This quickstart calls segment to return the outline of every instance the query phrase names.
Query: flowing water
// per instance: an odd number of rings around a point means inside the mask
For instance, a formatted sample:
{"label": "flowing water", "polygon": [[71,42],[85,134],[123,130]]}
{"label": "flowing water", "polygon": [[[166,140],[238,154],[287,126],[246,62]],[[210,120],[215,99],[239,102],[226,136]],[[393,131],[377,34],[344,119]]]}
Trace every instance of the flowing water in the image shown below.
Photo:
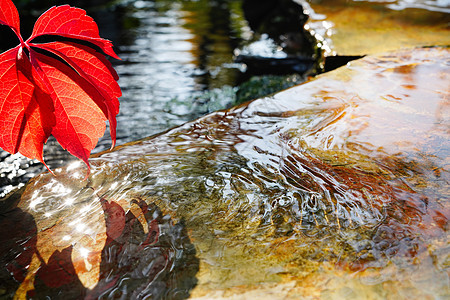
{"label": "flowing water", "polygon": [[[449,95],[448,86],[448,50],[443,47],[407,51],[366,58],[287,91],[225,111],[214,113],[161,135],[126,145],[92,159],[92,173],[88,180],[83,180],[86,170],[79,161],[56,171],[57,176],[44,174],[32,180],[24,192],[3,205],[17,201],[17,208],[2,220],[2,236],[12,230],[14,218],[26,219],[30,225],[13,234],[2,262],[21,284],[8,283],[7,290],[16,289],[19,295],[55,295],[59,293],[105,299],[154,297],[210,299],[233,296],[247,298],[273,297],[282,299],[297,298],[350,299],[443,299],[449,296],[448,275],[448,156]],[[64,280],[46,275],[55,273],[61,268],[71,275]],[[25,272],[19,266],[29,265]]]}
{"label": "flowing water", "polygon": [[[449,297],[448,219],[450,215],[448,185],[449,127],[449,51],[446,47],[409,50],[368,57],[281,93],[209,115],[158,135],[122,146],[92,158],[92,175],[84,181],[86,169],[79,161],[55,170],[56,176],[43,174],[31,180],[25,189],[0,203],[0,298],[13,296],[35,298],[64,296],[69,299],[189,298],[204,299],[232,297],[250,299],[442,299]],[[232,102],[241,73],[233,62],[232,51],[236,46],[235,37],[245,40],[247,32],[237,1],[124,1],[125,10],[102,15],[132,28],[129,32],[111,28],[109,38],[119,41],[119,54],[124,60],[116,65],[124,92],[119,120],[119,144],[162,131]],[[446,8],[432,1],[416,1],[423,6]],[[4,165],[24,177],[14,163]],[[107,138],[100,141],[100,150],[107,147]],[[388,6],[409,1],[390,1]]]}

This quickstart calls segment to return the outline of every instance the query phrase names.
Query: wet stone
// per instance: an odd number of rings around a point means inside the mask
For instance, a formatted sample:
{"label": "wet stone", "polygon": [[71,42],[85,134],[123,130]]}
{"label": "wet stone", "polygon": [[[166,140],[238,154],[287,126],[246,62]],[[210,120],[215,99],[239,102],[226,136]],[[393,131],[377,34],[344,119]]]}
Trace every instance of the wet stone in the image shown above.
{"label": "wet stone", "polygon": [[373,54],[405,48],[441,45],[448,45],[450,41],[449,28],[448,24],[450,10],[448,1],[402,0],[379,1],[375,0],[362,1],[356,0],[328,0],[314,1],[298,0],[303,6],[309,16],[309,20],[306,26],[318,40],[322,48],[326,51],[328,56],[333,55],[362,55]]}
{"label": "wet stone", "polygon": [[[91,176],[83,181],[86,170],[79,162],[56,170],[56,177],[45,173],[30,181],[11,207],[1,214],[1,239],[7,236],[8,248],[2,248],[0,297],[15,294],[19,296],[70,292],[94,298],[100,296],[104,298],[136,297],[212,299],[232,298],[263,299],[361,299],[448,298],[448,219],[450,215],[448,198],[449,116],[449,52],[447,48],[423,48],[369,56],[270,97],[259,99],[228,110],[214,113],[157,136],[117,147],[114,151],[102,153],[93,158]],[[44,268],[64,269],[69,276],[51,279]],[[21,226],[14,226],[22,218]]]}

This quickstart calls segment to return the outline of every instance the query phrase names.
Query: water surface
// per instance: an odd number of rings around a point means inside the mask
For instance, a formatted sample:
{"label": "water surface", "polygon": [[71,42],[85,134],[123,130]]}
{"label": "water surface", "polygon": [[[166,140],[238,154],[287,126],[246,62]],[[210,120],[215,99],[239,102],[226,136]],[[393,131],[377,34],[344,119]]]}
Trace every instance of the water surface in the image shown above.
{"label": "water surface", "polygon": [[[169,261],[178,266],[174,271],[181,280],[145,293],[170,293],[179,289],[192,298],[250,297],[334,298],[419,299],[448,297],[448,195],[448,125],[449,119],[448,48],[426,48],[368,57],[284,92],[225,111],[214,113],[158,136],[129,144],[92,159],[92,173],[88,181],[82,181],[86,170],[79,162],[57,171],[57,178],[46,173],[32,180],[18,202],[18,209],[32,217],[36,229],[21,236],[34,243],[43,260],[31,258],[27,275],[18,288],[18,293],[64,290],[61,286],[33,286],[31,279],[38,275],[39,267],[59,251],[73,247],[71,259],[64,260],[67,266],[73,265],[75,277],[89,293],[94,293],[99,285],[107,297],[112,297],[119,286],[121,293],[129,293],[133,286],[114,282],[109,286],[98,280],[104,273],[105,252],[117,243],[128,247],[129,243],[139,246],[149,239],[148,257],[153,257],[154,223],[163,215],[171,225],[185,228],[183,242],[164,249],[175,254]],[[133,281],[141,275],[118,269],[118,277]],[[139,224],[132,238],[123,239],[128,224]],[[151,215],[143,203],[156,206],[161,213]],[[155,269],[170,275],[165,263]],[[159,279],[151,277],[146,283],[156,286]],[[194,273],[195,283],[183,280]],[[192,244],[198,261],[192,260]],[[135,260],[138,269],[146,261]]]}

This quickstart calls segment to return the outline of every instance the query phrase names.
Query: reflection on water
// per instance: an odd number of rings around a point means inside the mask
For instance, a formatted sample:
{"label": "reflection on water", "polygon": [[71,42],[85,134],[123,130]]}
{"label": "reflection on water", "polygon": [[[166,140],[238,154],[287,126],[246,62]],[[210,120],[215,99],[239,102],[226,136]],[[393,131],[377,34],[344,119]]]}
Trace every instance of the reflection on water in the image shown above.
{"label": "reflection on water", "polygon": [[[120,124],[126,123],[126,126],[119,126],[120,133],[118,135],[121,140],[129,141],[161,131],[169,127],[183,123],[188,118],[184,119],[177,116],[168,105],[172,99],[187,95],[194,90],[195,80],[192,75],[197,71],[193,61],[193,56],[190,52],[193,46],[188,40],[193,38],[191,33],[182,27],[182,14],[179,10],[178,3],[174,3],[173,7],[165,10],[156,10],[154,2],[138,2],[134,4],[139,6],[139,10],[128,13],[126,17],[139,19],[140,26],[133,30],[135,38],[131,45],[124,45],[120,47],[120,55],[123,60],[123,64],[117,64],[116,69],[120,77],[119,83],[125,92],[121,102],[121,114],[117,117]],[[178,115],[185,115],[189,113],[185,106],[181,106],[178,111]],[[143,6],[147,3],[149,7]]]}
{"label": "reflection on water", "polygon": [[[224,1],[220,4],[213,1],[158,1],[121,1],[96,7],[85,7],[98,23],[101,35],[112,40],[122,61],[113,61],[120,78],[119,83],[124,93],[120,100],[121,108],[118,117],[117,145],[143,138],[194,119],[203,114],[228,107],[235,101],[240,65],[233,64],[233,51],[240,39],[242,33],[249,33],[240,5],[242,1]],[[2,151],[0,162],[0,198],[13,189],[24,184],[28,179],[46,169],[36,161],[31,161],[18,155],[11,156]],[[53,168],[69,163],[75,159],[60,148],[55,139],[51,138],[44,148],[44,157],[48,165]],[[108,129],[93,152],[98,152],[109,148],[111,144]],[[65,1],[79,7],[77,1]]]}
{"label": "reflection on water", "polygon": [[[135,224],[150,224],[135,237],[141,244],[129,247],[136,249],[147,239],[152,245],[157,228],[152,221],[168,215],[175,225],[183,226],[199,260],[198,269],[187,255],[180,259],[180,268],[185,261],[190,270],[180,269],[181,274],[195,274],[196,281],[184,289],[191,297],[209,299],[234,295],[257,299],[270,293],[283,298],[328,298],[411,299],[444,298],[448,296],[448,221],[450,214],[448,199],[448,129],[449,114],[448,65],[442,63],[448,56],[448,49],[429,48],[365,58],[296,88],[225,111],[214,113],[155,137],[132,143],[94,158],[91,176],[88,181],[82,181],[86,169],[78,162],[66,168],[56,170],[57,177],[44,174],[31,181],[18,202],[18,210],[32,216],[37,227],[23,236],[31,241],[37,235],[36,248],[48,265],[53,254],[72,244],[80,263],[86,253],[100,253],[109,240],[123,241],[118,233],[126,231],[125,215],[131,213]],[[102,277],[104,254],[88,261],[91,267],[77,268],[77,261],[73,260],[77,276],[84,287],[95,287]],[[18,288],[18,294],[33,290],[32,278],[38,275],[37,267],[44,263],[35,259],[27,270],[27,277]],[[156,206],[161,212],[145,218],[145,204]],[[137,271],[149,261],[144,258],[135,262]],[[125,261],[130,265],[135,256],[130,254]],[[152,272],[160,268],[152,265]]]}
{"label": "reflection on water", "polygon": [[[237,45],[238,33],[231,30],[231,3],[225,1],[222,5],[209,1],[137,1],[132,4],[134,8],[127,11],[123,18],[139,20],[139,26],[131,30],[134,40],[128,45],[119,45],[119,53],[124,62],[116,65],[116,69],[120,77],[119,83],[125,92],[121,100],[121,113],[118,117],[119,126],[118,131],[119,144],[154,134],[189,121],[207,112],[204,101],[214,101],[202,96],[203,91],[237,85],[238,69],[229,67],[233,61],[233,49]],[[234,99],[232,92],[228,95],[224,93],[220,108],[229,106]]]}
{"label": "reflection on water", "polygon": [[[188,237],[183,222],[173,224],[169,215],[164,216],[156,205],[146,203],[140,199],[132,199],[130,208],[126,213],[118,202],[98,197],[89,190],[91,199],[89,205],[84,201],[79,212],[72,216],[65,216],[56,211],[68,210],[81,205],[73,198],[67,198],[60,202],[60,207],[49,205],[54,211],[47,209],[49,203],[41,201],[43,197],[38,197],[29,204],[35,212],[44,210],[43,217],[49,219],[57,214],[61,217],[55,229],[44,232],[36,232],[36,223],[42,220],[39,215],[31,215],[18,207],[0,216],[1,232],[0,263],[0,297],[12,298],[15,293],[33,299],[51,298],[58,299],[62,295],[69,299],[143,299],[149,297],[156,298],[179,299],[188,297],[190,291],[197,283],[195,275],[198,271],[198,260],[195,256],[195,250]],[[53,190],[60,195],[70,194],[72,190],[57,183],[58,189],[53,186]],[[52,243],[45,242],[51,234]],[[104,223],[98,221],[103,213]],[[33,273],[34,279],[30,282],[29,275]],[[95,211],[95,216],[89,215]]]}

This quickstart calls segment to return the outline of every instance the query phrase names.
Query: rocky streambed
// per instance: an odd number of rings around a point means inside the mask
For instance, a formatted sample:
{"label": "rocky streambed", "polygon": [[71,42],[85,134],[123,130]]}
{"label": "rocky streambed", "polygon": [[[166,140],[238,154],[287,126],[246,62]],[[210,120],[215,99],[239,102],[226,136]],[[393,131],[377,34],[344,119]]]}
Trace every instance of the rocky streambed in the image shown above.
{"label": "rocky streambed", "polygon": [[[0,299],[40,299],[44,298],[89,299],[317,299],[444,299],[449,297],[449,169],[449,85],[448,12],[441,1],[368,1],[297,1],[310,16],[304,26],[320,44],[329,63],[340,57],[366,56],[279,93],[215,112],[167,131],[97,154],[91,159],[92,173],[86,180],[86,167],[76,161],[54,171],[56,176],[44,173],[31,179],[25,187],[0,202]],[[179,12],[191,31],[196,32],[190,17],[202,15],[205,0],[188,9],[189,1],[163,12],[173,17]],[[144,9],[136,14],[154,14],[167,6],[164,1],[137,1],[133,5]],[[213,80],[218,60],[205,69],[205,77]],[[240,50],[245,51],[269,39],[263,35]],[[281,38],[271,53],[289,41]],[[226,1],[233,12],[237,12],[234,1]],[[268,60],[245,56],[258,64]],[[237,88],[227,87],[223,90],[234,94]],[[125,64],[118,67],[120,73],[128,70]]]}

